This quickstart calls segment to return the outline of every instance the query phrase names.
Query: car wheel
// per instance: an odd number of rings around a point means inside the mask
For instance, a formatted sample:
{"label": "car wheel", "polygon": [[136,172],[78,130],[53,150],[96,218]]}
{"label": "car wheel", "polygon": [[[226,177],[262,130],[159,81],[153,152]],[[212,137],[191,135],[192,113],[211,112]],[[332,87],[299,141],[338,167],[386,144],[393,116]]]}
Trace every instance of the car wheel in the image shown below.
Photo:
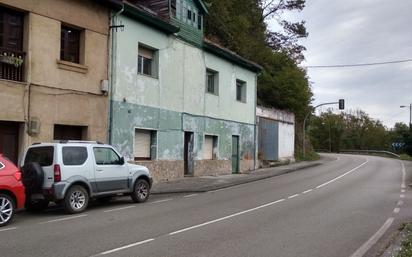
{"label": "car wheel", "polygon": [[30,200],[30,198],[29,196],[25,204],[25,208],[27,211],[34,212],[40,212],[44,210],[48,207],[49,203],[49,201],[47,200]]}
{"label": "car wheel", "polygon": [[138,180],[137,180],[134,186],[133,192],[131,193],[131,197],[134,202],[138,203],[142,203],[146,201],[149,197],[150,192],[150,188],[149,184],[146,180],[140,179]]}
{"label": "car wheel", "polygon": [[14,202],[12,198],[8,195],[4,194],[0,194],[0,227],[4,226],[10,223],[12,220],[14,216],[15,212]]}
{"label": "car wheel", "polygon": [[70,187],[65,196],[64,201],[64,207],[67,213],[73,214],[82,212],[87,208],[89,201],[89,195],[87,191],[84,187],[77,185]]}

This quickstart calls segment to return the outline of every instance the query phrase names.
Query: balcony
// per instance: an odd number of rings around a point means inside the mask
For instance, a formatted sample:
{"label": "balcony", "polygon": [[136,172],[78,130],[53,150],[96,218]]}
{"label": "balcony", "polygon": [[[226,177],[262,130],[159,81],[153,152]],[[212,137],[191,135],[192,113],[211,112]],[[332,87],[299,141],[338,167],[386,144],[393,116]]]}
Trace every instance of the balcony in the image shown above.
{"label": "balcony", "polygon": [[10,80],[14,81],[23,82],[24,78],[25,53],[21,51],[9,50],[4,48],[0,48],[0,79]]}

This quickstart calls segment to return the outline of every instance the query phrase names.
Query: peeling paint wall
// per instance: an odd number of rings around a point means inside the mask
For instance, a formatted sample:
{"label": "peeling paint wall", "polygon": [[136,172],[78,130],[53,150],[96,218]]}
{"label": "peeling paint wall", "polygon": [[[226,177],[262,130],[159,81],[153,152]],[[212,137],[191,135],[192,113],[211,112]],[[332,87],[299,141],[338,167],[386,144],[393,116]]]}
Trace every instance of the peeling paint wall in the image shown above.
{"label": "peeling paint wall", "polygon": [[[240,163],[241,171],[252,170],[254,165],[255,139],[255,121],[256,73],[250,71],[235,65],[223,59],[208,53],[173,36],[169,36],[122,15],[118,21],[125,25],[124,31],[116,33],[116,71],[114,84],[113,107],[113,120],[112,143],[129,159],[133,160],[133,148],[134,132],[136,128],[143,129],[155,130],[157,136],[156,159],[149,162],[143,162],[155,169],[156,180],[179,177],[183,176],[182,163],[184,159],[184,131],[194,132],[194,175],[217,174],[226,174],[231,173],[232,135],[238,135],[240,139]],[[139,43],[156,49],[158,76],[152,77],[137,73],[137,60]],[[205,135],[213,135],[218,137],[218,151],[216,160],[203,160],[203,145]],[[219,72],[218,95],[206,93],[206,68],[212,69]],[[246,103],[236,101],[236,78],[246,82]],[[162,173],[156,163],[166,161],[171,165]]]}

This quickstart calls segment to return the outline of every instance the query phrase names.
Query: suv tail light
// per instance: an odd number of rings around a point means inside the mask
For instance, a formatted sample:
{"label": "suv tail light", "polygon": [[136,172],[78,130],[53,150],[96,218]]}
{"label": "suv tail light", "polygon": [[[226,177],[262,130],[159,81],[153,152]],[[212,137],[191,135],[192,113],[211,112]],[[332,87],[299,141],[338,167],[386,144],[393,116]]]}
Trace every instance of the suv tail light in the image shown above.
{"label": "suv tail light", "polygon": [[54,166],[54,182],[60,182],[61,180],[61,170],[59,165],[57,164],[55,165]]}
{"label": "suv tail light", "polygon": [[14,173],[13,176],[17,181],[21,181],[22,175],[20,171],[18,171]]}

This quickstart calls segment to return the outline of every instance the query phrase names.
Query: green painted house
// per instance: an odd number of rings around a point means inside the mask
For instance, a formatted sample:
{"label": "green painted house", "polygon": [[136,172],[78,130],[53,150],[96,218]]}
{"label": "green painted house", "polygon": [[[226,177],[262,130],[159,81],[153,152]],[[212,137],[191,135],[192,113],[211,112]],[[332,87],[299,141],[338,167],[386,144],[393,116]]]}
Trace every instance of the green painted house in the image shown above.
{"label": "green painted house", "polygon": [[187,175],[191,176],[227,174],[252,170],[256,167],[256,128],[255,116],[257,75],[261,68],[257,65],[218,45],[205,39],[203,35],[203,26],[204,18],[208,13],[205,4],[199,0],[185,0],[119,1],[111,0],[106,2],[114,8],[111,24],[111,38],[110,111],[109,134],[110,142],[132,161],[143,164],[150,169],[156,180],[175,178]]}

